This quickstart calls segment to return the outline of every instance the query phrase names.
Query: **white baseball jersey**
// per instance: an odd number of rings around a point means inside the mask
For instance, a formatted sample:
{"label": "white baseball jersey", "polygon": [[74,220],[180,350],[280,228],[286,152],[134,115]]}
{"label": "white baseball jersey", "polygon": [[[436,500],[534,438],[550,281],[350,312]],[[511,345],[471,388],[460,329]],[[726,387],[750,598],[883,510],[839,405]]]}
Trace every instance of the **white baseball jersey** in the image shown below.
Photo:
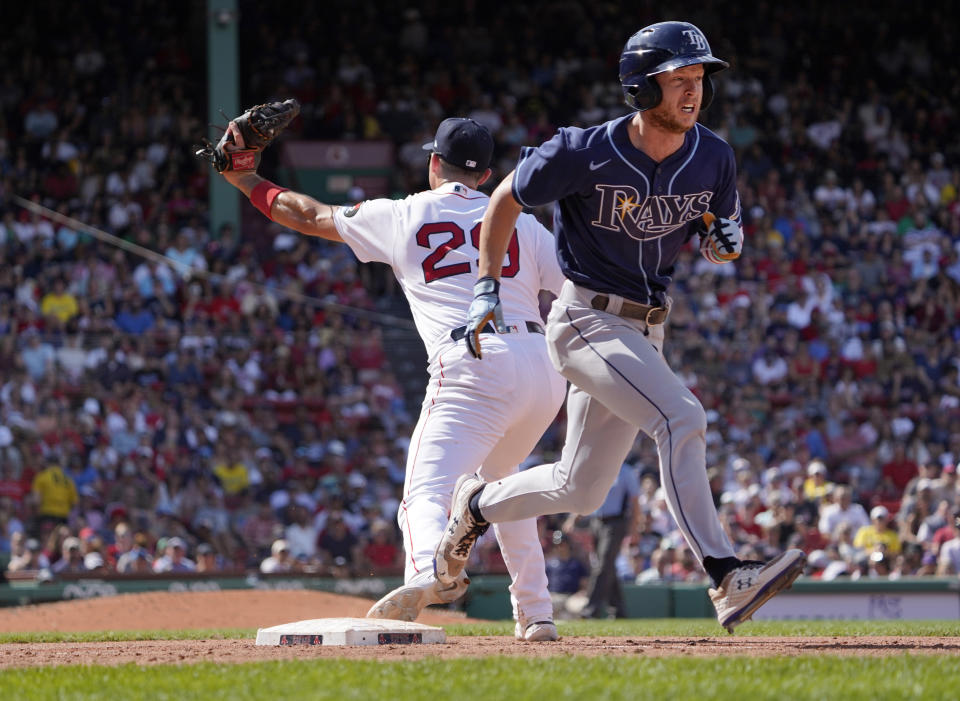
{"label": "white baseball jersey", "polygon": [[[454,484],[460,475],[476,471],[486,480],[497,480],[516,472],[554,418],[563,401],[567,384],[551,365],[542,333],[530,332],[526,322],[540,322],[538,290],[559,291],[564,279],[556,257],[553,236],[530,215],[521,215],[504,261],[500,293],[505,322],[516,333],[483,335],[484,361],[471,358],[462,340],[455,344],[450,331],[464,326],[477,276],[479,230],[489,199],[485,194],[451,181],[434,190],[419,193],[397,201],[378,199],[336,211],[335,222],[339,234],[361,260],[389,263],[404,291],[428,353],[430,378],[408,453],[403,498],[397,515],[406,554],[405,583],[433,578],[433,554],[446,526]],[[535,518],[495,525],[494,531],[511,577],[510,594],[516,620],[522,623],[552,618],[552,607]]]}
{"label": "white baseball jersey", "polygon": [[[435,190],[421,192],[400,200],[379,199],[366,201],[352,207],[337,210],[334,223],[340,235],[362,262],[384,262],[391,266],[408,300],[416,326],[431,360],[436,356],[438,343],[450,340],[450,331],[465,324],[466,312],[473,298],[473,286],[477,278],[478,249],[480,225],[489,200],[488,195],[454,182],[447,182]],[[538,290],[546,289],[558,294],[564,280],[557,261],[553,236],[530,214],[521,214],[504,262],[500,297],[507,325],[541,320],[537,302]]]}

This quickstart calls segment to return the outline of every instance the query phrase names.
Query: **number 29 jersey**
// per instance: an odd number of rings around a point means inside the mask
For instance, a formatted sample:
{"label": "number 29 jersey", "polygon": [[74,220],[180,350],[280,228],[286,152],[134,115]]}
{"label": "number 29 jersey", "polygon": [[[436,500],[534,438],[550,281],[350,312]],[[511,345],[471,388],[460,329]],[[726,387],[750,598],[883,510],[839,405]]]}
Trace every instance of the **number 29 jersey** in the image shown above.
{"label": "number 29 jersey", "polygon": [[[432,361],[442,343],[451,341],[450,331],[465,324],[467,310],[473,298],[473,286],[477,279],[479,234],[482,220],[489,202],[488,195],[455,182],[448,182],[435,189],[421,192],[400,200],[376,199],[337,209],[334,220],[337,231],[361,262],[381,262],[390,265],[408,300],[416,327],[425,344],[428,356]],[[531,214],[520,214],[502,268],[500,297],[505,321],[508,325],[540,320],[538,293],[542,288],[558,294],[564,278],[558,263],[554,237]]]}

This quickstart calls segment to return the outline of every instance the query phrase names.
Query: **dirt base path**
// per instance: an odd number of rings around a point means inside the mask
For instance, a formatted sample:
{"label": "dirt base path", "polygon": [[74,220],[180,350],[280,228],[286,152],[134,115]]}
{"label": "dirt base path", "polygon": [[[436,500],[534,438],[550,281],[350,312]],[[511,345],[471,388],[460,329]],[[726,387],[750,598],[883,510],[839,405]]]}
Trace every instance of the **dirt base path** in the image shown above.
{"label": "dirt base path", "polygon": [[749,638],[603,638],[565,637],[554,643],[523,643],[504,636],[449,637],[444,644],[421,645],[257,647],[252,640],[143,641],[96,643],[45,643],[0,645],[0,669],[51,665],[188,664],[199,662],[232,663],[297,659],[370,659],[382,661],[472,657],[502,655],[540,658],[562,655],[656,657],[678,656],[697,657],[744,655],[753,657],[822,654],[877,657],[905,653],[960,656],[960,638],[899,637]]}
{"label": "dirt base path", "polygon": [[[51,665],[188,664],[196,662],[237,663],[286,659],[336,658],[390,660],[505,655],[544,657],[560,655],[661,657],[734,655],[765,656],[820,654],[875,656],[909,653],[960,656],[960,637],[826,637],[760,638],[724,635],[716,637],[565,637],[554,643],[525,644],[506,636],[449,637],[444,644],[341,647],[329,646],[259,647],[251,640],[132,641],[126,642],[0,644],[0,669]],[[362,617],[371,604],[369,600],[320,592],[268,592],[230,591],[174,594],[150,593],[14,608],[0,609],[0,632],[208,629],[266,627],[305,619],[335,617]],[[475,621],[451,612],[427,610],[419,622],[436,625]]]}

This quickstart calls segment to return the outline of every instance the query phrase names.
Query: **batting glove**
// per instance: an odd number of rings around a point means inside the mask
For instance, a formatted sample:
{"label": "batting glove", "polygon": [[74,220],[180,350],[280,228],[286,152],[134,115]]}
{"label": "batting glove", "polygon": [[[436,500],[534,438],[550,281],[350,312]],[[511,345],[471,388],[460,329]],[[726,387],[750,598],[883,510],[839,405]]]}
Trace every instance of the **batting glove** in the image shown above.
{"label": "batting glove", "polygon": [[488,322],[492,321],[498,333],[506,333],[506,326],[503,319],[502,307],[499,296],[500,282],[493,277],[487,276],[479,279],[474,286],[474,298],[468,310],[465,338],[468,351],[477,359],[482,359],[479,335]]}
{"label": "batting glove", "polygon": [[740,256],[743,243],[743,232],[738,223],[729,219],[717,217],[707,212],[704,216],[704,221],[707,225],[707,231],[701,235],[700,250],[703,256],[709,261],[716,264],[722,264],[734,260]]}

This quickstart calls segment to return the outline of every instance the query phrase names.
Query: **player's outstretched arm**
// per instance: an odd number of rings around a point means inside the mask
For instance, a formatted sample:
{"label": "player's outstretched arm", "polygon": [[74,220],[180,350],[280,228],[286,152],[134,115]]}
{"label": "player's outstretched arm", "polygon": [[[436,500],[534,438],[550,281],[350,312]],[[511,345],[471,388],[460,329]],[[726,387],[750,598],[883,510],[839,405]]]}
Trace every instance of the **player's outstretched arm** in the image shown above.
{"label": "player's outstretched arm", "polygon": [[479,237],[479,278],[492,277],[499,280],[503,263],[512,233],[516,225],[516,221],[523,208],[512,195],[512,185],[515,173],[511,171],[502,181],[493,192],[481,226]]}
{"label": "player's outstretched arm", "polygon": [[483,220],[479,237],[479,278],[474,287],[474,298],[468,310],[465,338],[468,353],[479,359],[483,359],[479,336],[488,323],[493,323],[501,334],[506,330],[499,294],[501,270],[509,241],[522,207],[512,195],[513,171],[495,189]]}
{"label": "player's outstretched arm", "polygon": [[334,224],[335,206],[322,203],[304,194],[278,187],[253,171],[230,171],[222,172],[224,178],[247,196],[260,211],[281,225],[307,235],[315,236],[334,241],[343,241]]}

